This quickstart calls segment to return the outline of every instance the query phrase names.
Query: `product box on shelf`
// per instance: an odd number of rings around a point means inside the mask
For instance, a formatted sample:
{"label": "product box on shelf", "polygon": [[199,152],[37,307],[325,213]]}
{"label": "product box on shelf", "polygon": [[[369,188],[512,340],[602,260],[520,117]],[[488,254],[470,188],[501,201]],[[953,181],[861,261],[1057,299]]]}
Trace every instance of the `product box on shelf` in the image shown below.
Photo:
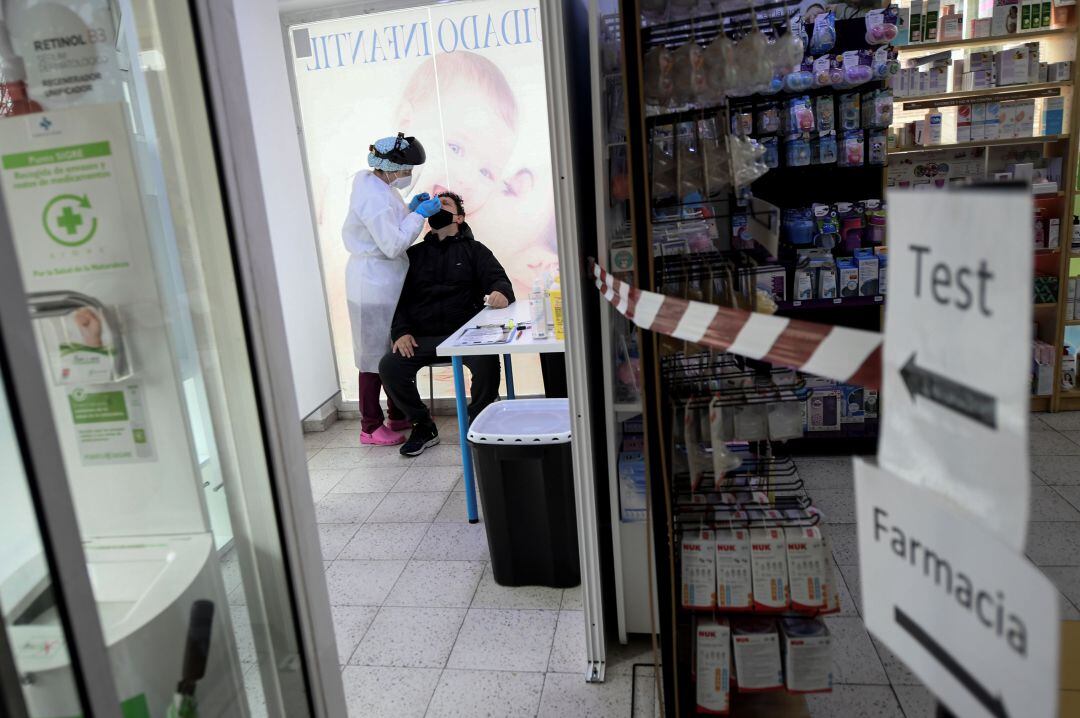
{"label": "product box on shelf", "polygon": [[840,405],[841,397],[839,389],[833,388],[816,388],[812,390],[810,397],[806,400],[807,408],[807,430],[811,432],[832,431],[839,431],[841,410]]}
{"label": "product box on shelf", "polygon": [[788,577],[785,541],[783,530],[779,528],[753,528],[750,535],[751,547],[751,573],[753,584],[753,597],[755,609],[761,611],[783,611],[789,606]]}
{"label": "product box on shelf", "polygon": [[919,43],[924,41],[924,32],[923,34],[924,23],[923,10],[924,4],[924,0],[911,0],[910,7],[910,24],[909,39],[910,43]]}
{"label": "product box on shelf", "polygon": [[718,608],[722,610],[749,610],[753,608],[753,590],[751,570],[750,531],[744,528],[733,528],[715,530],[717,593]]}
{"label": "product box on shelf", "polygon": [[972,20],[971,24],[972,32],[972,37],[977,38],[990,37],[992,30],[992,18],[977,18]]}
{"label": "product box on shelf", "polygon": [[1053,135],[1062,134],[1063,130],[1065,99],[1064,97],[1052,97],[1045,100],[1043,107],[1043,117],[1042,122],[1044,135]]}
{"label": "product box on shelf", "polygon": [[826,578],[825,573],[827,561],[832,560],[825,553],[821,530],[815,527],[785,528],[790,600],[792,609],[807,611],[820,610],[826,608]]}
{"label": "product box on shelf", "polygon": [[780,654],[780,640],[775,620],[770,618],[742,617],[733,620],[731,625],[735,676],[736,684],[740,692],[757,692],[779,690],[784,687],[783,666]]}
{"label": "product box on shelf", "polygon": [[715,549],[713,532],[707,528],[700,531],[687,531],[683,536],[681,544],[682,583],[682,604],[684,608],[697,609],[706,609],[715,608],[716,600]]}
{"label": "product box on shelf", "polygon": [[998,86],[1005,86],[1017,84],[1025,84],[1029,82],[1030,58],[1030,48],[1025,45],[997,52],[995,58],[995,67]]}
{"label": "product box on shelf", "polygon": [[832,665],[831,636],[824,622],[814,619],[791,617],[780,620],[785,680],[785,685],[788,691],[794,693],[831,692],[833,683]]}
{"label": "product box on shelf", "polygon": [[855,259],[859,273],[859,296],[874,296],[878,294],[879,276],[879,265],[878,256],[874,254],[872,249],[868,248],[855,249]]}
{"label": "product box on shelf", "polygon": [[940,12],[941,0],[925,0],[924,36],[927,42],[934,42],[938,40],[938,29]]}
{"label": "product box on shelf", "polygon": [[710,618],[703,618],[697,622],[695,647],[696,691],[697,712],[714,715],[728,715],[730,708],[731,664],[731,632],[727,621]]}
{"label": "product box on shelf", "polygon": [[984,133],[984,139],[989,140],[994,140],[1000,138],[1000,102],[987,102],[985,105],[985,118],[983,123]]}
{"label": "product box on shelf", "polygon": [[645,520],[646,504],[646,488],[644,455],[639,452],[625,451],[619,454],[618,463],[619,491],[621,519],[625,523]]}
{"label": "product box on shelf", "polygon": [[971,141],[978,141],[986,139],[986,103],[976,103],[970,105],[972,114],[971,125]]}
{"label": "product box on shelf", "polygon": [[862,387],[847,385],[840,385],[841,399],[841,424],[860,424],[865,422],[865,411],[863,403],[864,391]]}
{"label": "product box on shelf", "polygon": [[1020,9],[1018,0],[994,0],[991,17],[991,30],[990,35],[994,37],[1016,33],[1019,28],[1020,16]]}
{"label": "product box on shelf", "polygon": [[910,19],[911,7],[902,7],[897,9],[897,24],[896,22],[897,33],[891,44],[895,46],[907,45],[910,41]]}
{"label": "product box on shelf", "polygon": [[952,41],[961,39],[964,25],[964,16],[960,14],[953,14],[951,15],[945,15],[940,18],[939,29],[940,40],[945,41]]}
{"label": "product box on shelf", "polygon": [[1047,64],[1047,82],[1065,82],[1070,80],[1072,75],[1072,61],[1061,61]]}

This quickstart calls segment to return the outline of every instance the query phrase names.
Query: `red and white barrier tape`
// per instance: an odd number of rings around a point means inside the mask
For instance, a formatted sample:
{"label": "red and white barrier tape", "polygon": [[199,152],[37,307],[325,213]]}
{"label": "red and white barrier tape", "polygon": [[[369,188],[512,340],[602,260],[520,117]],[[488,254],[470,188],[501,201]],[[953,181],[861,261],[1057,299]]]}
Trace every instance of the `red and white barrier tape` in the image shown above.
{"label": "red and white barrier tape", "polygon": [[594,261],[590,260],[596,285],[607,301],[640,328],[731,353],[874,390],[881,390],[881,354],[883,337],[880,333],[796,320],[662,295],[633,287],[610,274]]}

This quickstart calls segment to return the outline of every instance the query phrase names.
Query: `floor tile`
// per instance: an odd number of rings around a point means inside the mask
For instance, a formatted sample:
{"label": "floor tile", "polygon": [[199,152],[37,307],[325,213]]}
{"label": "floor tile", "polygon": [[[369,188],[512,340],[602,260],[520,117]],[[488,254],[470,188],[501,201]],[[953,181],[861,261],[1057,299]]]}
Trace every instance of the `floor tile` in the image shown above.
{"label": "floor tile", "polygon": [[840,565],[839,567],[852,600],[857,612],[861,615],[862,610],[861,599],[861,581],[858,564],[854,565]]}
{"label": "floor tile", "polygon": [[652,673],[647,676],[639,674],[633,682],[633,690],[634,698],[632,718],[661,718],[659,703],[656,699],[658,690],[656,681]]}
{"label": "floor tile", "polygon": [[406,565],[406,561],[380,561],[336,560],[327,572],[327,584],[331,605],[356,605],[377,606],[382,605]]}
{"label": "floor tile", "polygon": [[[470,524],[464,520],[454,523],[433,523],[413,556],[418,559],[450,561],[461,560],[489,560],[489,553],[484,523]],[[421,494],[402,494],[402,496],[416,496]]]}
{"label": "floor tile", "polygon": [[398,606],[469,608],[485,567],[484,562],[454,561],[427,561],[413,560],[408,563],[386,601],[386,605]]}
{"label": "floor tile", "polygon": [[812,718],[905,718],[891,686],[837,685],[831,693],[813,694],[807,695],[807,704]]}
{"label": "floor tile", "polygon": [[1066,485],[1075,486],[1080,485],[1080,460],[1071,456],[1032,456],[1031,457],[1031,470],[1048,485]]}
{"label": "floor tile", "polygon": [[305,460],[309,461],[315,457],[322,449],[316,448],[305,448]]}
{"label": "floor tile", "polygon": [[1066,431],[1075,430],[1080,430],[1080,412],[1073,411],[1069,412],[1045,413],[1037,415],[1040,421],[1057,430],[1062,430]]}
{"label": "floor tile", "polygon": [[390,491],[407,469],[406,467],[379,467],[361,466],[348,471],[336,486],[331,490],[335,493],[386,493]]}
{"label": "floor tile", "polygon": [[1045,574],[1071,602],[1080,606],[1080,567],[1072,566],[1048,566],[1041,569]]}
{"label": "floor tile", "polygon": [[1053,490],[1075,508],[1080,509],[1080,486],[1054,486]]}
{"label": "floor tile", "polygon": [[[1065,495],[1052,487],[1044,486],[1033,486],[1031,490],[1030,503],[1030,521],[1080,521],[1080,513],[1074,505],[1068,501]],[[1080,500],[1080,487],[1060,487],[1066,490],[1073,489]]]}
{"label": "floor tile", "polygon": [[834,575],[838,583],[838,589],[840,604],[840,611],[833,615],[848,617],[857,617],[859,614],[859,609],[840,568],[834,561],[833,566]]}
{"label": "floor tile", "polygon": [[902,660],[883,643],[871,636],[871,641],[876,649],[887,674],[889,681],[892,685],[921,685],[921,682]]}
{"label": "floor tile", "polygon": [[835,524],[825,527],[824,532],[829,542],[834,558],[839,565],[858,565],[857,534],[855,524]]}
{"label": "floor tile", "polygon": [[[451,492],[435,520],[438,523],[449,523],[467,521],[466,495],[464,491],[458,491],[456,490]],[[482,521],[483,518],[483,511],[479,496],[477,494],[476,501],[478,516]],[[459,480],[455,485],[461,485]]]}
{"label": "floor tile", "polygon": [[441,444],[426,450],[415,459],[415,466],[459,466],[463,463],[461,448],[455,444]]}
{"label": "floor tile", "polygon": [[423,718],[440,676],[440,669],[346,666],[342,673],[349,718]]}
{"label": "floor tile", "polygon": [[555,635],[547,668],[548,672],[575,673],[583,673],[586,668],[587,657],[585,643],[585,623],[583,611],[560,611]]}
{"label": "floor tile", "polygon": [[368,454],[364,456],[358,465],[370,468],[376,467],[383,468],[401,468],[408,469],[414,465],[414,458],[402,456],[399,452],[400,446],[392,446],[390,447],[372,447]]}
{"label": "floor tile", "polygon": [[651,640],[647,636],[641,635],[630,635],[627,644],[621,644],[616,640],[608,641],[606,654],[606,671],[608,675],[615,674],[633,674],[635,664],[649,664],[638,668],[640,677],[642,670],[651,670],[657,661],[653,653]]}
{"label": "floor tile", "polygon": [[901,705],[905,718],[934,718],[937,701],[933,694],[923,686],[894,686],[894,691]]}
{"label": "floor tile", "polygon": [[350,660],[351,665],[379,665],[386,666],[444,668],[466,613],[466,609],[397,607],[383,605]]}
{"label": "floor tile", "polygon": [[309,478],[312,489],[313,501],[317,502],[334,489],[349,471],[342,469],[311,469],[309,465]]}
{"label": "floor tile", "polygon": [[471,608],[537,609],[558,610],[563,602],[563,590],[537,586],[509,587],[497,585],[489,564],[485,570],[472,602]]}
{"label": "floor tile", "polygon": [[1080,522],[1029,522],[1026,552],[1030,559],[1038,566],[1080,566]]}
{"label": "floor tile", "polygon": [[540,703],[545,675],[538,673],[495,671],[471,671],[447,669],[443,673],[430,704],[426,718],[530,718],[536,715]]}
{"label": "floor tile", "polygon": [[352,606],[339,605],[331,606],[331,610],[338,652],[339,664],[343,665],[347,663],[377,614],[379,609],[373,606]]}
{"label": "floor tile", "polygon": [[[1029,443],[1030,451],[1033,456],[1048,456],[1053,455],[1060,456],[1064,455],[1075,456],[1080,455],[1080,444],[1070,438],[1067,434],[1048,432],[1034,432],[1029,434]],[[1080,433],[1073,433],[1079,437]]]}
{"label": "floor tile", "polygon": [[377,560],[410,559],[429,527],[422,523],[369,523],[361,526],[339,555],[343,559],[366,559]]}
{"label": "floor tile", "polygon": [[1060,616],[1062,621],[1075,621],[1080,620],[1080,609],[1062,593],[1059,590]]}
{"label": "floor tile", "polygon": [[220,571],[226,591],[233,591],[242,584],[242,578],[238,554],[235,548],[231,548],[225,555],[219,558],[219,567]]}
{"label": "floor tile", "polygon": [[383,498],[383,494],[364,493],[360,494],[344,493],[329,493],[315,505],[317,523],[324,524],[358,524],[364,522]]}
{"label": "floor tile", "polygon": [[324,430],[319,432],[304,432],[303,439],[305,450],[313,450],[325,448],[329,439],[334,435],[330,432]]}
{"label": "floor tile", "polygon": [[374,522],[396,523],[405,522],[418,522],[427,523],[432,521],[437,515],[446,499],[447,494],[434,492],[387,494],[369,517],[367,521]]}
{"label": "floor tile", "polygon": [[827,617],[825,620],[833,639],[834,673],[834,683],[841,684],[886,685],[890,682],[861,619],[849,617]]}
{"label": "floor tile", "polygon": [[310,469],[351,469],[361,464],[362,458],[369,452],[368,448],[328,448],[322,450],[308,462]]}
{"label": "floor tile", "polygon": [[814,504],[824,515],[824,523],[829,524],[855,524],[855,516],[854,494],[851,489],[813,489],[808,491]]}
{"label": "floor tile", "polygon": [[351,539],[358,529],[360,525],[350,524],[318,524],[318,529],[323,559],[332,560],[337,558],[344,547]]}
{"label": "floor tile", "polygon": [[582,588],[580,585],[572,588],[564,589],[561,608],[565,610],[583,610],[583,599]]}
{"label": "floor tile", "polygon": [[1031,432],[1042,431],[1053,431],[1057,430],[1044,420],[1049,414],[1041,413],[1039,414],[1031,414],[1029,426]]}
{"label": "floor tile", "polygon": [[470,609],[462,627],[448,664],[450,668],[499,670],[544,671],[547,665],[556,628],[558,611],[520,610]]}
{"label": "floor tile", "polygon": [[851,457],[841,458],[836,458],[799,458],[794,461],[799,475],[812,497],[814,491],[822,489],[842,489],[853,490],[853,469]]}
{"label": "floor tile", "polygon": [[413,466],[406,471],[394,487],[393,492],[449,492],[464,472],[460,464],[456,466]]}
{"label": "floor tile", "polygon": [[228,604],[231,606],[246,606],[247,602],[245,593],[242,585],[237,585],[233,590],[228,593]]}
{"label": "floor tile", "polygon": [[1080,446],[1080,430],[1063,430],[1058,432],[1067,438],[1074,443]]}
{"label": "floor tile", "polygon": [[611,675],[602,683],[587,683],[581,673],[562,674],[546,673],[538,718],[614,718],[631,715],[632,680],[630,675]]}

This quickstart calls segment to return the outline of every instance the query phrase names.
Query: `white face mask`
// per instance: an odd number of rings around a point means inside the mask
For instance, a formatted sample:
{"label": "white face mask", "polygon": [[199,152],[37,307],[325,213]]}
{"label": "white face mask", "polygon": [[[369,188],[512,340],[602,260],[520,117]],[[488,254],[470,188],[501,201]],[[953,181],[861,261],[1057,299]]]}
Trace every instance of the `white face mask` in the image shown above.
{"label": "white face mask", "polygon": [[411,176],[402,176],[395,179],[391,181],[390,185],[395,188],[401,190],[405,190],[409,188],[411,184]]}

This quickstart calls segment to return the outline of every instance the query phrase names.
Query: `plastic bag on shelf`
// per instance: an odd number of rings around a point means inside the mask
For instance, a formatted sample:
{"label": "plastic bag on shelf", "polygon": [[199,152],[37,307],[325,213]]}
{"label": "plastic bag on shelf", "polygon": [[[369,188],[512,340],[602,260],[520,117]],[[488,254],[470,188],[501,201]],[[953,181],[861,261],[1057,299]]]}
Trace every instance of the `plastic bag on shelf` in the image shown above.
{"label": "plastic bag on shelf", "polygon": [[674,81],[674,63],[672,55],[664,46],[658,46],[648,51],[643,58],[644,78],[644,95],[647,103],[664,107],[668,106],[673,100],[675,90]]}
{"label": "plastic bag on shelf", "polygon": [[673,98],[676,104],[684,104],[688,102],[703,102],[709,95],[709,89],[704,50],[695,42],[691,40],[671,53],[673,66],[672,70],[673,84]]}

